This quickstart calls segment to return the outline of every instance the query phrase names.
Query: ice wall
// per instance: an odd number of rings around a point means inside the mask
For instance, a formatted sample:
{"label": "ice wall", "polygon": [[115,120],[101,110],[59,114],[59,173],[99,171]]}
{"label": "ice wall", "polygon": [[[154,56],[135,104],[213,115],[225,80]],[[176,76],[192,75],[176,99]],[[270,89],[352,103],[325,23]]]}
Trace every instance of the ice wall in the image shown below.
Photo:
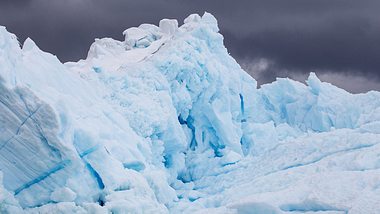
{"label": "ice wall", "polygon": [[[87,58],[78,62],[61,63],[55,56],[41,51],[31,39],[26,39],[21,49],[16,38],[0,26],[0,170],[2,174],[2,185],[0,189],[0,209],[10,212],[25,209],[29,212],[47,213],[53,209],[64,213],[79,212],[150,213],[187,212],[220,207],[222,211],[243,210],[245,205],[227,206],[236,194],[242,198],[254,193],[262,187],[253,183],[251,188],[245,188],[244,184],[271,174],[314,164],[327,157],[376,146],[380,127],[380,94],[376,92],[354,95],[320,80],[312,72],[306,84],[287,79],[281,79],[257,89],[256,81],[247,74],[228,53],[214,16],[206,12],[202,17],[196,14],[190,15],[179,28],[176,20],[163,19],[158,26],[144,24],[124,31],[125,41],[117,41],[110,38],[98,39],[91,45]],[[288,211],[298,206],[300,211],[309,205],[301,196],[295,202],[287,201],[283,204],[247,202],[247,208],[280,211]],[[342,135],[350,135],[356,142],[333,140]],[[268,192],[278,190],[277,180],[273,179],[273,188],[265,188]],[[313,201],[315,206],[325,208],[334,207]],[[324,142],[311,140],[323,136]],[[289,181],[289,186],[297,184]]]}

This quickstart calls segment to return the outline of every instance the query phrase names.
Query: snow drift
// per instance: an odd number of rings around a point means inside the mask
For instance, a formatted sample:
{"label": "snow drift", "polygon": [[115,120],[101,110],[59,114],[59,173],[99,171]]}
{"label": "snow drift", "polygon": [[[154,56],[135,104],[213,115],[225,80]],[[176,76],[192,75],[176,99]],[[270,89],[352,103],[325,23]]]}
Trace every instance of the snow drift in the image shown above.
{"label": "snow drift", "polygon": [[163,19],[158,26],[144,24],[124,31],[125,41],[117,41],[111,38],[95,39],[85,60],[62,64],[55,56],[41,51],[31,39],[26,39],[21,49],[15,36],[0,26],[0,211],[12,213],[48,213],[52,210],[65,213],[191,213],[195,212],[246,213],[286,213],[309,212],[344,213],[376,213],[380,206],[380,93],[373,91],[363,94],[353,95],[328,83],[321,82],[314,73],[310,74],[306,85],[289,79],[281,79],[257,89],[256,81],[246,73],[228,53],[223,44],[223,36],[218,33],[217,20],[207,12],[201,17],[196,14],[190,15],[179,28],[177,20]]}

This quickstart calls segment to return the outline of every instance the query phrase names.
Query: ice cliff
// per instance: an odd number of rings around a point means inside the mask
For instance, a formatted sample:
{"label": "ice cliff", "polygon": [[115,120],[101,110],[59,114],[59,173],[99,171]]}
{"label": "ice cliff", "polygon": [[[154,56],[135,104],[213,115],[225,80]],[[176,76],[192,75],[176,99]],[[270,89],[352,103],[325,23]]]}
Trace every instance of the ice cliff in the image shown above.
{"label": "ice cliff", "polygon": [[305,84],[288,79],[279,79],[258,89],[255,80],[246,73],[228,53],[218,28],[217,21],[211,14],[206,13],[201,17],[196,14],[190,15],[179,28],[177,20],[163,19],[158,26],[146,24],[124,30],[125,41],[117,41],[110,38],[98,39],[91,45],[87,59],[63,64],[54,56],[41,51],[31,39],[27,39],[21,48],[15,35],[0,26],[0,213],[10,213],[150,213],[314,213],[375,213],[380,210],[380,103],[380,93],[373,91],[363,94],[351,94],[328,83],[322,82],[312,72]]}

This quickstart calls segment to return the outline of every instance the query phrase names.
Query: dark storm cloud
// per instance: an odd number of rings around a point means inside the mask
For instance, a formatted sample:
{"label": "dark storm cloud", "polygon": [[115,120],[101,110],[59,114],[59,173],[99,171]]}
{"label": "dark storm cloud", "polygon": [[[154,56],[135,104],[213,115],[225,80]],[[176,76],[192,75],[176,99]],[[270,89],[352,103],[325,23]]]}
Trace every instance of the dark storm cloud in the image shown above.
{"label": "dark storm cloud", "polygon": [[[335,74],[375,79],[380,79],[380,0],[314,0],[310,1],[300,0],[291,0],[287,1],[277,0],[242,0],[238,1],[216,0],[158,0],[154,1],[148,0],[133,1],[129,0],[26,0],[22,1],[6,0],[0,0],[0,25],[6,25],[8,30],[18,35],[21,41],[30,36],[44,50],[57,54],[62,61],[75,60],[85,58],[88,48],[95,38],[108,37],[122,39],[121,32],[128,27],[137,26],[142,23],[156,23],[163,18],[176,18],[182,21],[189,13],[202,13],[206,11],[213,13],[218,19],[222,33],[225,37],[225,43],[230,52],[243,66],[247,70],[262,83],[272,81],[275,76],[304,76],[311,71],[316,71],[324,75]],[[248,66],[258,67],[252,64],[263,58],[269,62],[265,68],[260,71],[260,75],[252,73],[257,71]]]}
{"label": "dark storm cloud", "polygon": [[[301,7],[303,11],[295,9],[296,5],[292,5],[285,7],[273,14],[269,21],[263,25],[253,20],[254,26],[250,32],[245,35],[237,34],[233,31],[226,32],[225,35],[229,40],[231,52],[239,58],[266,58],[273,62],[265,75],[271,81],[278,71],[286,69],[295,72],[309,72],[315,70],[322,72],[325,71],[345,72],[370,76],[373,78],[380,78],[380,16],[377,12],[380,5],[377,1],[367,5],[366,2],[334,1],[328,1],[335,4],[322,6],[324,1],[321,1],[319,7],[315,6],[312,12],[305,7]],[[264,20],[258,17],[254,20]]]}

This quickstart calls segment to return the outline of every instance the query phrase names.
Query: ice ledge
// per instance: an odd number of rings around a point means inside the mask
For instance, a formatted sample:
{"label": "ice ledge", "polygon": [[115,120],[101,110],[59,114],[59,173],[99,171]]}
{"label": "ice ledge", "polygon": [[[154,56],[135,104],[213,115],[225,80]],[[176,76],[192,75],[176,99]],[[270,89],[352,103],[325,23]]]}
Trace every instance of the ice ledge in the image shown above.
{"label": "ice ledge", "polygon": [[133,27],[126,29],[123,33],[125,40],[121,42],[109,38],[101,39],[96,39],[94,43],[92,44],[88,54],[88,58],[92,58],[96,57],[100,55],[105,55],[109,53],[115,54],[121,54],[126,51],[137,49],[144,49],[150,46],[155,42],[159,40],[165,41],[170,39],[178,35],[178,33],[184,33],[189,32],[193,29],[198,27],[207,28],[213,32],[219,32],[218,24],[216,18],[212,14],[205,12],[203,16],[196,14],[192,14],[185,18],[183,25],[179,27],[178,20],[174,19],[163,19],[159,22],[159,26],[151,24],[142,24],[137,27]]}
{"label": "ice ledge", "polygon": [[[68,63],[64,63],[70,67],[88,67],[98,73],[105,71],[117,70],[119,65],[126,65],[130,66],[135,63],[139,63],[149,58],[157,53],[164,46],[168,46],[176,40],[181,40],[181,38],[187,38],[194,37],[198,40],[206,40],[207,44],[214,44],[209,48],[215,50],[216,47],[223,47],[222,36],[218,33],[219,29],[215,17],[211,14],[206,12],[202,17],[197,14],[191,14],[184,20],[184,24],[182,26],[178,26],[178,21],[175,19],[163,19],[159,22],[159,26],[151,24],[142,24],[137,27],[132,27],[127,29],[122,33],[125,37],[124,41],[120,41],[110,38],[95,39],[95,41],[90,48],[86,59],[78,62]],[[111,62],[113,63],[105,63],[106,61]]]}

